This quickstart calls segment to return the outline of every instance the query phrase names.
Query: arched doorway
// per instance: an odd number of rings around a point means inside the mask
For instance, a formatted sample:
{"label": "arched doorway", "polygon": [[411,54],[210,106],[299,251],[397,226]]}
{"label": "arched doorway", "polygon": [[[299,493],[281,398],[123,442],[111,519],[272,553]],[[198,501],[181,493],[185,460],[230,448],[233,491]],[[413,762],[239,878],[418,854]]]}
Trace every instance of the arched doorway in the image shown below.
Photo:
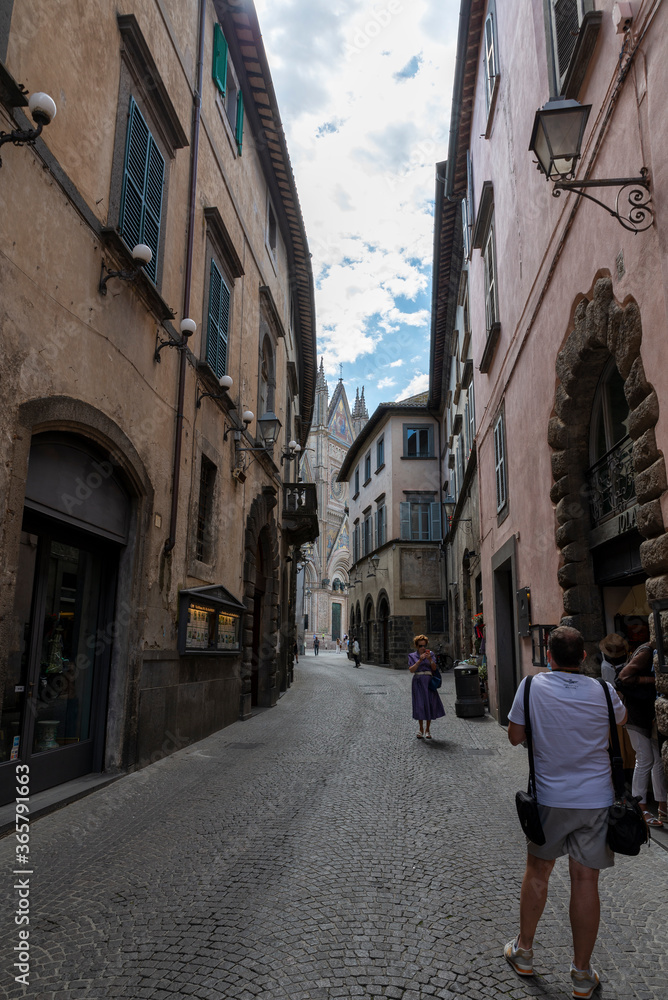
{"label": "arched doorway", "polygon": [[379,663],[383,665],[389,665],[389,603],[385,594],[382,594],[379,599],[378,608],[379,644],[378,654],[379,658]]}
{"label": "arched doorway", "polygon": [[244,646],[244,656],[242,666],[240,715],[246,719],[254,706],[271,707],[278,699],[277,673],[278,605],[278,549],[276,523],[272,512],[277,502],[273,488],[266,488],[253,502],[247,519],[246,536],[246,556],[244,570],[245,589],[244,602],[248,610],[246,627],[249,639]]}
{"label": "arched doorway", "polygon": [[107,451],[77,433],[48,432],[32,436],[20,539],[13,619],[5,675],[1,686],[0,801],[6,800],[18,761],[30,766],[31,790],[36,792],[102,768],[106,731],[106,712],[113,650],[125,610],[115,611],[119,560],[129,538],[132,502],[130,485]]}
{"label": "arched doorway", "polygon": [[665,490],[666,474],[664,459],[657,448],[654,428],[658,418],[658,399],[645,374],[641,355],[642,327],[638,305],[630,300],[624,308],[614,300],[611,279],[605,276],[596,281],[591,299],[582,297],[574,311],[573,328],[557,358],[556,369],[560,382],[556,391],[554,412],[549,425],[548,440],[552,450],[553,485],[550,496],[556,505],[556,540],[563,559],[557,575],[563,591],[564,615],[562,622],[579,628],[593,648],[613,623],[624,629],[623,596],[628,597],[631,611],[638,610],[637,599],[644,580],[648,597],[658,596],[667,567],[665,559],[666,535],[659,498]]}
{"label": "arched doorway", "polygon": [[364,656],[367,662],[375,662],[373,646],[373,627],[374,611],[372,598],[368,597],[365,604],[364,621]]}

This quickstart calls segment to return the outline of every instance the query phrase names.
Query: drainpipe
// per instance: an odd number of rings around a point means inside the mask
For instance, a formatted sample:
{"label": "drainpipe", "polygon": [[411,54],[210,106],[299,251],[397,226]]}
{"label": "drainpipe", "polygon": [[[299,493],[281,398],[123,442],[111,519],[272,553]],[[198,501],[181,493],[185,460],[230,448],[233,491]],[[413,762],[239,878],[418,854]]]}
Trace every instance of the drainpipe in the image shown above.
{"label": "drainpipe", "polygon": [[[201,97],[203,82],[203,62],[206,4],[206,0],[200,0],[199,44],[197,70],[197,83],[193,98],[190,180],[190,189],[187,246],[185,268],[185,280],[182,317],[188,317],[190,313],[190,299],[191,291],[197,175],[199,138],[201,114]],[[166,556],[171,553],[176,543],[176,533],[183,429],[186,370],[186,340],[179,352],[179,377],[172,484],[172,494],[169,536],[165,543],[164,551]]]}

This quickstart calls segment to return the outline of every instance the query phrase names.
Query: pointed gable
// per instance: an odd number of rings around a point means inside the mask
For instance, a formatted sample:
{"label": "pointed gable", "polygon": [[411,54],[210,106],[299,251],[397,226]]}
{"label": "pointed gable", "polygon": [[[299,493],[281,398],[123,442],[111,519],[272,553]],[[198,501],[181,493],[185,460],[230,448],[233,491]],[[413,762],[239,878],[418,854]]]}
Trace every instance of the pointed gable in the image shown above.
{"label": "pointed gable", "polygon": [[342,444],[348,447],[353,443],[354,437],[352,425],[352,420],[343,383],[340,379],[331,400],[328,413],[328,429],[330,436]]}

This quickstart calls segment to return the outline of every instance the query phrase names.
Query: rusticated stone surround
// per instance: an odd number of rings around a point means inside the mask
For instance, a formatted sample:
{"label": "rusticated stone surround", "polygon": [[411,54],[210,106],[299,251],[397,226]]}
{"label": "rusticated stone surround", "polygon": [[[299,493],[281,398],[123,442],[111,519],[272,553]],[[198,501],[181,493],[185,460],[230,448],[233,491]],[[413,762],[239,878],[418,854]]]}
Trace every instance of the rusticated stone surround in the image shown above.
{"label": "rusticated stone surround", "polygon": [[254,598],[257,580],[256,554],[258,545],[262,546],[265,576],[264,580],[265,590],[259,653],[259,702],[266,707],[277,700],[276,679],[277,664],[276,651],[278,628],[278,573],[279,561],[277,527],[272,510],[277,504],[276,492],[272,487],[264,486],[261,494],[254,499],[247,518],[245,538],[244,589],[243,599],[247,610],[243,624],[242,647],[243,651],[240,706],[240,718],[248,718],[251,713],[251,683]]}
{"label": "rusticated stone surround", "polygon": [[[605,276],[596,281],[591,299],[583,298],[576,307],[572,332],[557,357],[556,370],[558,378],[553,415],[549,423],[548,441],[552,449],[552,469],[554,481],[550,496],[556,507],[556,539],[562,558],[557,577],[563,590],[564,616],[561,621],[581,630],[591,653],[596,652],[604,617],[589,550],[588,494],[585,473],[589,463],[589,431],[594,393],[603,370],[611,355],[625,383],[624,389],[629,408],[629,433],[634,443],[632,455],[638,504],[637,527],[645,539],[640,548],[642,566],[649,578],[645,584],[649,600],[668,597],[668,540],[659,500],[668,487],[664,457],[657,447],[654,430],[659,414],[658,395],[646,377],[641,356],[642,328],[639,308],[633,300],[621,307],[614,299],[611,278]],[[661,731],[668,736],[668,674],[657,677],[657,687],[661,695],[656,709]],[[662,615],[664,646],[668,649],[668,613]],[[668,743],[664,748],[664,764],[668,766]]]}

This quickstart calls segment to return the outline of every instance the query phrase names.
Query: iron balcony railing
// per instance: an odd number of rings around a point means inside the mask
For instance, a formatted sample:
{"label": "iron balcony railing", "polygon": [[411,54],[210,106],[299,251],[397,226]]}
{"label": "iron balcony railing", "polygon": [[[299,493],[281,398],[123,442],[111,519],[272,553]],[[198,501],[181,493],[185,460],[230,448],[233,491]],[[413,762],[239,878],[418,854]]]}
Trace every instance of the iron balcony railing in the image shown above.
{"label": "iron balcony railing", "polygon": [[632,507],[636,501],[634,473],[632,459],[632,440],[627,437],[616,445],[591,467],[586,474],[589,496],[591,522],[594,527]]}

